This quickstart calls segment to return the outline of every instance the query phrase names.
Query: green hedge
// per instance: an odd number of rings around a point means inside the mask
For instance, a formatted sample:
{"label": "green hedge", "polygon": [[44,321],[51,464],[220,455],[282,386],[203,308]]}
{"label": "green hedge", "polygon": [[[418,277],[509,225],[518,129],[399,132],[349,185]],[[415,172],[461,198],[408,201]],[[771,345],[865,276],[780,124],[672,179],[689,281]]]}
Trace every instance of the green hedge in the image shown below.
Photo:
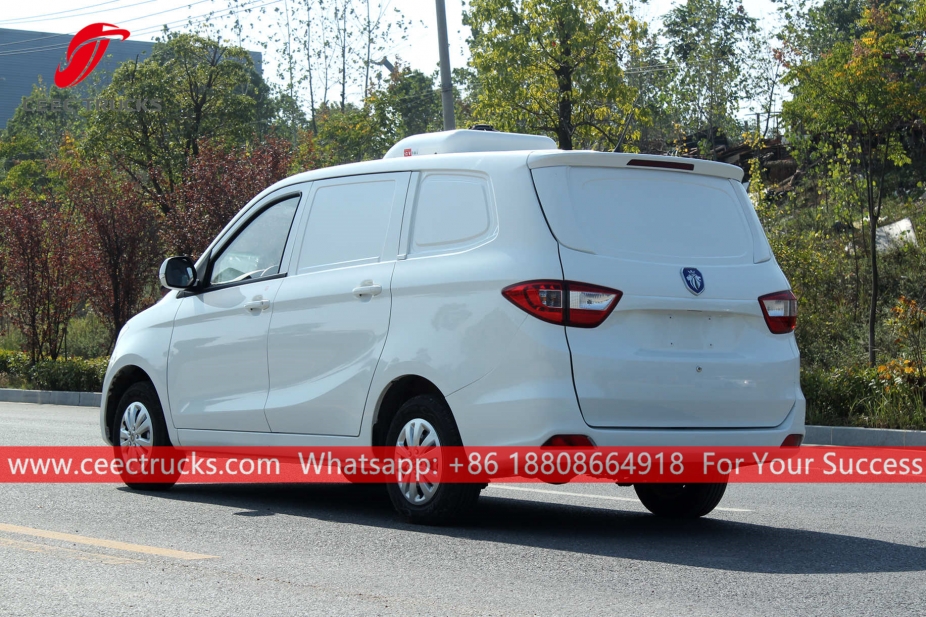
{"label": "green hedge", "polygon": [[28,355],[20,352],[4,350],[0,350],[0,373],[11,377],[22,378],[27,378],[29,368],[30,364]]}
{"label": "green hedge", "polygon": [[852,367],[828,370],[804,368],[801,373],[801,388],[807,400],[807,424],[834,426],[849,426],[917,430],[926,430],[926,390],[917,384],[900,381],[886,383],[875,368]]}
{"label": "green hedge", "polygon": [[98,392],[102,389],[102,384],[108,364],[108,358],[84,359],[78,358],[40,361],[31,366],[28,355],[20,352],[0,350],[0,374],[22,381],[30,388],[41,390]]}
{"label": "green hedge", "polygon": [[867,403],[880,394],[877,382],[877,373],[874,369],[858,368],[842,368],[831,370],[810,369],[804,368],[801,372],[801,388],[807,400],[807,424],[851,425],[853,417],[863,413]]}

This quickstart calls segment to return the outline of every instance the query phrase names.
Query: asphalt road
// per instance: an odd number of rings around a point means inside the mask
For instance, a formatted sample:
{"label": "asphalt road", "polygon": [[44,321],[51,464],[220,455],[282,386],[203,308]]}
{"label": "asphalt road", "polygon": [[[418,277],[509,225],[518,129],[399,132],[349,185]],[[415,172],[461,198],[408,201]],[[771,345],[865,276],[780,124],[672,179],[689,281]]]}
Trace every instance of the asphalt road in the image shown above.
{"label": "asphalt road", "polygon": [[[926,611],[926,489],[921,486],[731,485],[719,511],[702,520],[681,523],[660,520],[645,513],[630,488],[596,485],[488,487],[471,522],[457,527],[425,528],[406,525],[396,517],[380,486],[185,485],[163,494],[138,493],[116,485],[0,485],[0,615],[260,615],[419,614],[588,615],[923,615]],[[0,403],[0,445],[100,445],[96,409]]]}

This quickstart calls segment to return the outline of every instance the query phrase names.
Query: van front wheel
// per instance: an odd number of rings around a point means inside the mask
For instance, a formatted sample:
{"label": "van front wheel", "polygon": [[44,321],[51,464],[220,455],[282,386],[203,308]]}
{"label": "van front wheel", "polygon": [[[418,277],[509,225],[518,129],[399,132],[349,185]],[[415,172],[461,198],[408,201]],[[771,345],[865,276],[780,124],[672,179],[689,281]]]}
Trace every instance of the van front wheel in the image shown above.
{"label": "van front wheel", "polygon": [[711,512],[720,502],[725,492],[727,484],[722,483],[664,484],[659,483],[649,484],[635,484],[634,489],[641,502],[649,511],[657,516],[675,518],[696,518],[704,516]]}
{"label": "van front wheel", "polygon": [[[112,432],[112,439],[115,457],[123,462],[121,476],[124,483],[130,488],[137,490],[157,491],[170,489],[180,477],[178,460],[174,457],[170,457],[171,446],[161,405],[157,392],[151,384],[146,382],[140,382],[130,386],[119,402]],[[145,456],[149,465],[145,470],[137,469],[139,462],[129,465],[125,463],[129,459],[143,460],[140,456]],[[158,475],[164,482],[143,482],[137,480],[153,474]],[[160,449],[161,459],[152,459],[150,453],[155,446]],[[129,472],[134,469],[135,476]],[[140,470],[145,475],[138,475]]]}

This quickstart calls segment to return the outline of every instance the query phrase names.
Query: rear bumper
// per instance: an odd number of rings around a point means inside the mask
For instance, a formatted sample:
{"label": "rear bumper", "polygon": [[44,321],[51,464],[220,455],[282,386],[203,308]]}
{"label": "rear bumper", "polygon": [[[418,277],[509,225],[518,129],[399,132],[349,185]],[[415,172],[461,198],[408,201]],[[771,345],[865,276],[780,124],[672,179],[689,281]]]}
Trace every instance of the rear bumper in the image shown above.
{"label": "rear bumper", "polygon": [[572,368],[563,328],[528,318],[508,348],[508,357],[494,370],[479,380],[446,396],[454,415],[464,444],[474,446],[539,446],[555,435],[573,434],[589,436],[598,446],[740,446],[779,447],[788,435],[805,433],[805,400],[798,388],[793,406],[783,421],[775,427],[749,428],[671,429],[667,428],[592,428],[584,420],[577,402],[572,380]]}
{"label": "rear bumper", "polygon": [[780,425],[771,428],[729,429],[595,429],[587,428],[586,433],[597,445],[604,446],[740,446],[773,447],[781,446],[787,436],[793,434],[804,434],[805,402],[802,396],[794,405],[786,418]]}
{"label": "rear bumper", "polygon": [[494,413],[489,409],[478,409],[467,405],[461,393],[447,398],[454,413],[465,445],[482,446],[539,446],[555,435],[586,435],[598,446],[723,446],[778,447],[790,434],[805,434],[805,403],[803,396],[796,402],[783,422],[777,426],[766,428],[740,428],[680,429],[658,428],[592,428],[585,423],[573,398],[571,408],[566,397],[551,397],[547,402],[533,398],[523,405],[511,401],[504,409],[500,408]]}

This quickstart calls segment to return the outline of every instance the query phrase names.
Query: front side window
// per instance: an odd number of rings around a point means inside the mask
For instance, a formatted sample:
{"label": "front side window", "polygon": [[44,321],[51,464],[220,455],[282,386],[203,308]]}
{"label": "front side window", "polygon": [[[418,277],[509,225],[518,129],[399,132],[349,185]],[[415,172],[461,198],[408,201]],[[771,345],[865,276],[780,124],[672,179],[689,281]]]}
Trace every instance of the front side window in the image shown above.
{"label": "front side window", "polygon": [[221,252],[213,263],[209,284],[213,285],[257,279],[278,274],[284,250],[300,197],[296,195],[272,205],[253,218]]}

